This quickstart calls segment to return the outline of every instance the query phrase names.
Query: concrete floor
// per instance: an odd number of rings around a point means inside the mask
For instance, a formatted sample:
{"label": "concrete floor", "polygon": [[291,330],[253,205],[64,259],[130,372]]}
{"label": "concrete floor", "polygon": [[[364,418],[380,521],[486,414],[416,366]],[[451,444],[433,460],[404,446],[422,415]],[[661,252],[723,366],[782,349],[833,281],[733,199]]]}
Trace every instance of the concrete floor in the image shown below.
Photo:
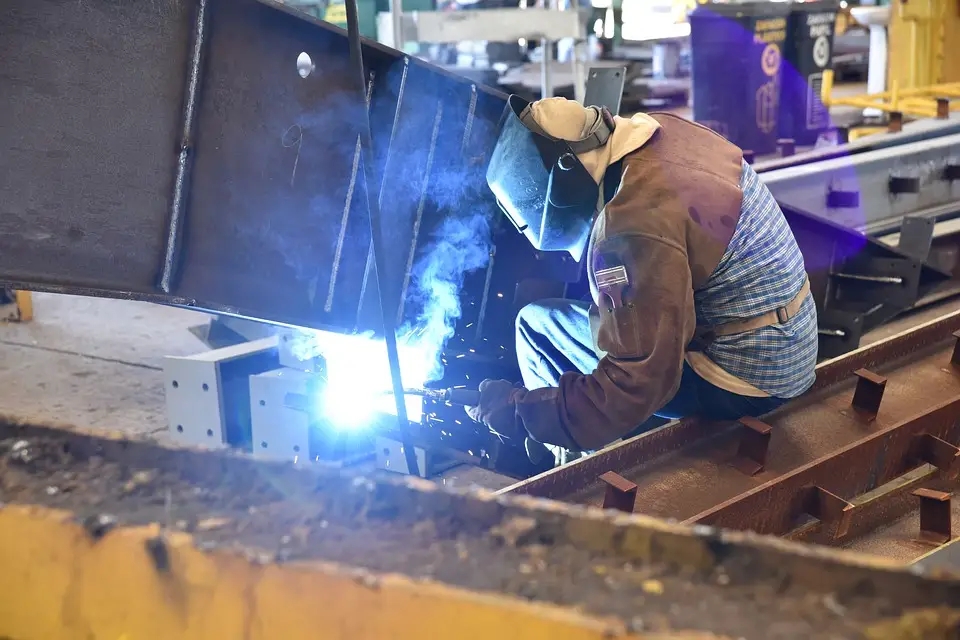
{"label": "concrete floor", "polygon": [[22,324],[0,324],[0,414],[23,421],[73,425],[81,428],[114,430],[137,436],[163,437],[166,425],[161,364],[164,355],[186,355],[203,351],[206,346],[187,329],[206,321],[207,314],[139,302],[34,293],[35,321]]}
{"label": "concrete floor", "polygon": [[[34,293],[35,321],[23,324],[0,324],[0,414],[24,422],[71,425],[87,429],[115,430],[133,436],[164,440],[167,427],[161,367],[164,355],[187,355],[204,351],[206,346],[187,329],[205,322],[208,317],[202,313],[139,302]],[[863,343],[879,340],[949,311],[960,309],[960,299],[954,299],[906,316],[868,335]]]}

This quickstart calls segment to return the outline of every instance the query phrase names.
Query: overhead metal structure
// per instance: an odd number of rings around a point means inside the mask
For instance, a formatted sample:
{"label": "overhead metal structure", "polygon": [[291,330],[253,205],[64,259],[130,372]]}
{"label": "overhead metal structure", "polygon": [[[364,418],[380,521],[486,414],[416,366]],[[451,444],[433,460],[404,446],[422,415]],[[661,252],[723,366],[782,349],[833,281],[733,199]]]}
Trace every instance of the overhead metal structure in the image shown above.
{"label": "overhead metal structure", "polygon": [[[348,330],[379,327],[371,274],[369,217],[360,189],[358,133],[365,106],[355,94],[345,33],[269,0],[164,0],[121,3],[99,0],[74,4],[45,0],[12,0],[0,17],[0,55],[5,63],[0,112],[0,281],[28,284],[27,288],[153,300],[304,326]],[[503,96],[370,42],[363,45],[376,156],[373,194],[381,193],[387,269],[381,274],[396,312],[406,301],[411,268],[439,219],[486,211],[494,202],[482,194],[483,159],[503,103]],[[304,53],[313,66],[302,78],[298,61]]]}
{"label": "overhead metal structure", "polygon": [[816,384],[808,394],[763,418],[720,424],[690,418],[675,422],[502,490],[674,519],[687,524],[753,531],[884,556],[910,563],[949,540],[960,525],[960,510],[951,507],[950,495],[960,484],[960,311],[818,366]]}

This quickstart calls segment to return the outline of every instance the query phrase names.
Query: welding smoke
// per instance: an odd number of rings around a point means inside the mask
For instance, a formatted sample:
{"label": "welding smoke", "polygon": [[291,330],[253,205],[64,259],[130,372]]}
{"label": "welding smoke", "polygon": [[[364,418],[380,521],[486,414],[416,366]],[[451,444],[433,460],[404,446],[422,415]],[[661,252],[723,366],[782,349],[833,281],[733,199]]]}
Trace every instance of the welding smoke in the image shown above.
{"label": "welding smoke", "polygon": [[421,307],[415,326],[406,328],[405,333],[416,335],[425,358],[431,365],[427,373],[427,380],[438,380],[443,374],[441,355],[446,343],[453,334],[456,322],[461,317],[461,305],[460,292],[465,275],[486,265],[489,258],[490,248],[490,232],[488,219],[483,215],[474,215],[464,218],[447,218],[440,225],[417,267],[414,278],[415,296]]}
{"label": "welding smoke", "polygon": [[[403,317],[410,318],[397,332],[403,385],[416,388],[443,376],[442,353],[462,313],[460,292],[466,274],[486,265],[491,251],[490,228],[495,209],[483,178],[484,157],[465,159],[469,136],[476,140],[490,140],[494,124],[471,114],[466,128],[457,120],[465,117],[458,103],[447,104],[446,93],[437,99],[423,98],[422,117],[414,126],[398,127],[389,135],[390,145],[383,171],[391,199],[383,209],[384,223],[382,227],[388,255],[400,262],[410,242],[405,234],[423,224],[422,235],[404,287]],[[357,423],[365,412],[388,410],[394,399],[382,392],[392,389],[390,372],[384,342],[370,334],[349,335],[304,330],[293,342],[294,354],[304,360],[322,354],[327,366],[326,387],[319,402],[322,413]],[[415,406],[408,402],[408,416],[417,421],[420,407],[419,399],[411,398]],[[384,87],[403,82],[402,77],[377,80]],[[396,273],[380,274],[381,279],[389,281]],[[463,135],[443,135],[447,131],[463,131]],[[391,74],[405,72],[399,65]]]}
{"label": "welding smoke", "polygon": [[[489,259],[490,245],[489,221],[483,214],[447,218],[440,224],[416,265],[413,276],[411,297],[421,308],[413,322],[404,326],[398,333],[398,347],[402,378],[405,386],[418,387],[443,376],[442,353],[461,314],[460,290],[466,274],[485,265]],[[383,392],[391,390],[391,378],[384,341],[371,333],[348,335],[319,331],[300,331],[291,342],[291,353],[304,361],[322,355],[326,364],[324,388],[317,401],[318,411],[329,419],[330,424],[338,428],[360,428],[367,424],[374,413],[395,414],[394,398]],[[409,420],[418,421],[421,415],[421,400],[412,396],[407,398],[406,407]]]}

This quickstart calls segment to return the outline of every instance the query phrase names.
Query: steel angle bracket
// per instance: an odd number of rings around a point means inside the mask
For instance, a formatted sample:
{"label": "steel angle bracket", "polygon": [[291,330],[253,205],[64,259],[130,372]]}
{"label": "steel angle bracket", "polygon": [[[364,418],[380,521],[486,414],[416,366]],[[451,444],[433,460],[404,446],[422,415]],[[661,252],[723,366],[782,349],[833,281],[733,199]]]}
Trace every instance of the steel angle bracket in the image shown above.
{"label": "steel angle bracket", "polygon": [[919,299],[950,278],[950,274],[920,261],[899,249],[887,245],[840,224],[781,203],[781,207],[800,248],[811,283],[811,290],[817,305],[822,354],[834,357],[858,346],[861,333],[888,320],[911,306]]}

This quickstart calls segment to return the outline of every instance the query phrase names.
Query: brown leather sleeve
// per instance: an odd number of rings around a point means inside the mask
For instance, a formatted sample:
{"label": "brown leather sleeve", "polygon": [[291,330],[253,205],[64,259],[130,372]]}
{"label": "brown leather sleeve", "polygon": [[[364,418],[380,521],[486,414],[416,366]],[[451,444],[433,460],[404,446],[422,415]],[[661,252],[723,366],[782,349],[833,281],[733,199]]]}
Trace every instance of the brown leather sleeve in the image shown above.
{"label": "brown leather sleeve", "polygon": [[692,338],[696,325],[690,269],[684,247],[674,240],[653,234],[629,233],[609,238],[596,247],[597,252],[620,261],[627,271],[630,284],[623,294],[623,303],[620,307],[602,306],[597,346],[607,354],[592,374],[568,373],[561,377],[559,387],[529,391],[518,399],[517,414],[527,430],[538,441],[574,449],[599,448],[628,433],[669,401],[679,387],[685,348]]}

